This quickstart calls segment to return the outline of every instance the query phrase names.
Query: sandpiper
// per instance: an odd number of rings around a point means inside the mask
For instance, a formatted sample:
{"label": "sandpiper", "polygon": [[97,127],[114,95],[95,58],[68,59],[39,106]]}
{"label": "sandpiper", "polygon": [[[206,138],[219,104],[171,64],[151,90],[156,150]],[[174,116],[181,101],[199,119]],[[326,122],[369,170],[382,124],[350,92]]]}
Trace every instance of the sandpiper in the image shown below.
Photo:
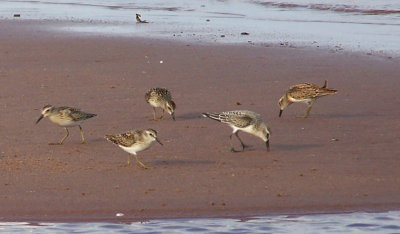
{"label": "sandpiper", "polygon": [[[164,118],[164,112],[166,111],[171,115],[173,120],[175,121],[175,114],[176,105],[172,99],[171,93],[168,89],[164,88],[153,88],[146,92],[145,97],[146,102],[150,104],[153,108],[153,119],[156,120],[160,120]],[[156,116],[156,107],[158,107],[162,108],[163,113],[161,114],[163,115],[158,118]]]}
{"label": "sandpiper", "polygon": [[126,165],[129,166],[131,165],[130,158],[130,154],[133,154],[135,156],[137,163],[139,163],[142,168],[147,169],[149,168],[137,158],[137,152],[142,151],[150,147],[150,146],[153,141],[157,141],[161,145],[163,145],[157,137],[157,132],[152,129],[147,129],[145,130],[132,130],[125,133],[120,134],[116,135],[106,135],[105,138],[113,143],[117,145],[124,150],[129,153],[128,158]]}
{"label": "sandpiper", "polygon": [[84,137],[84,133],[81,125],[84,121],[97,115],[95,114],[87,113],[82,111],[79,109],[65,106],[59,107],[55,107],[51,105],[47,105],[42,108],[41,115],[36,122],[37,125],[41,119],[45,117],[49,117],[50,121],[58,125],[59,126],[64,127],[67,133],[58,143],[49,143],[49,145],[61,145],[64,141],[69,135],[68,127],[80,126],[79,127],[82,139],[82,144],[87,143]]}
{"label": "sandpiper", "polygon": [[268,152],[270,149],[269,144],[269,140],[271,132],[269,127],[262,121],[261,115],[252,111],[246,110],[237,110],[233,111],[229,111],[217,113],[202,113],[203,116],[216,120],[220,122],[227,124],[234,129],[230,137],[231,152],[240,152],[235,150],[231,141],[232,139],[232,135],[236,136],[240,142],[242,147],[242,152],[247,147],[240,138],[238,134],[238,130],[251,134],[260,138],[265,142]]}
{"label": "sandpiper", "polygon": [[137,23],[148,23],[148,21],[144,20],[143,20],[140,18],[141,16],[142,15],[137,13],[136,15],[136,19]]}
{"label": "sandpiper", "polygon": [[317,98],[328,95],[337,93],[337,90],[327,88],[327,80],[321,88],[318,85],[307,83],[298,84],[290,87],[282,97],[280,98],[279,103],[280,108],[279,117],[281,117],[283,110],[289,105],[295,102],[302,102],[308,104],[307,110],[305,115],[299,117],[307,118],[309,114],[313,104]]}

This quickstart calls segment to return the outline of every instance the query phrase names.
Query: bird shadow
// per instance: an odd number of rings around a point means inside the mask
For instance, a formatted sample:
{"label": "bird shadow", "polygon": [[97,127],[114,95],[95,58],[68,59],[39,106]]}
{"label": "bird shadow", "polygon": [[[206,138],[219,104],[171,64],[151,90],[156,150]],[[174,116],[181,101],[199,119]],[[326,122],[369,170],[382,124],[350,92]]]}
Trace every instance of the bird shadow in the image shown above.
{"label": "bird shadow", "polygon": [[273,147],[280,150],[284,150],[288,151],[299,150],[305,149],[316,148],[323,147],[323,145],[321,144],[302,144],[298,145],[288,144],[274,144],[274,146]]}
{"label": "bird shadow", "polygon": [[195,161],[187,160],[157,160],[152,162],[152,164],[156,166],[165,165],[204,165],[215,164],[216,162],[217,161],[205,160],[193,160]]}
{"label": "bird shadow", "polygon": [[200,112],[193,112],[191,113],[186,113],[182,115],[179,115],[179,118],[186,120],[190,120],[203,118],[202,117],[202,116]]}
{"label": "bird shadow", "polygon": [[330,119],[339,118],[355,118],[372,117],[380,117],[385,116],[384,114],[374,113],[348,113],[350,114],[344,113],[338,113],[334,114],[318,114],[314,115],[314,116],[322,118]]}

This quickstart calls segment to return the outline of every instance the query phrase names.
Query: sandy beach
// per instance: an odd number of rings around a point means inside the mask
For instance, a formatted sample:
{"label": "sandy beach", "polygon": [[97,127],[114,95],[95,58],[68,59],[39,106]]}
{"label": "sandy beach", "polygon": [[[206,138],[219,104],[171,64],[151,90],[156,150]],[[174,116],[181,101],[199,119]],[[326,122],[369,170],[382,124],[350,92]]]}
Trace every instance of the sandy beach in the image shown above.
{"label": "sandy beach", "polygon": [[[42,220],[51,221],[115,221],[186,217],[244,217],[269,214],[295,214],[400,210],[400,117],[398,89],[400,68],[398,60],[358,54],[314,49],[244,45],[211,45],[150,39],[43,31],[48,22],[2,20],[0,28],[0,103],[1,107],[0,136],[0,221]],[[242,140],[253,147],[242,153],[232,153],[229,149],[230,128],[226,125],[201,117],[201,112],[236,110],[242,109],[258,112],[272,129],[271,151],[267,152],[262,141],[258,138],[242,133]],[[144,170],[136,166],[124,167],[128,154],[105,140],[104,135],[145,128],[155,128],[164,146],[155,144],[148,150],[139,153],[139,158],[152,169]],[[69,137],[62,146],[47,145],[62,138],[66,132],[46,119],[35,125],[41,109],[46,104],[72,106],[99,115],[82,124],[88,144],[81,146],[79,128],[71,128]],[[278,100],[290,85],[305,82],[321,84],[328,79],[328,87],[340,90],[337,94],[317,100],[308,119],[299,119],[294,116],[305,114],[305,104],[293,104],[283,112],[282,118],[278,118]],[[169,87],[177,105],[175,122],[168,116],[162,121],[149,121],[152,117],[152,109],[144,100],[144,93],[151,87]],[[124,213],[123,217],[116,217],[116,213]]]}

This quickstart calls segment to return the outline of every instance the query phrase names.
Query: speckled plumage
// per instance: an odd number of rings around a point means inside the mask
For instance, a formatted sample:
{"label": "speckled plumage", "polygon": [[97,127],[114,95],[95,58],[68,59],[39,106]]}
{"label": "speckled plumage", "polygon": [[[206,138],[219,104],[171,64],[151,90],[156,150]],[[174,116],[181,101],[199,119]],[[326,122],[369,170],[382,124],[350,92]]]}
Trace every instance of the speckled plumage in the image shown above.
{"label": "speckled plumage", "polygon": [[[227,124],[234,129],[230,137],[231,140],[233,134],[236,136],[240,142],[242,146],[242,150],[243,152],[246,146],[240,138],[239,139],[238,132],[239,130],[256,136],[262,139],[266,144],[267,149],[269,152],[269,140],[271,132],[269,127],[262,121],[261,115],[252,111],[246,110],[237,110],[233,111],[228,111],[217,113],[203,113],[203,116],[216,120],[220,122]],[[231,151],[238,152],[234,148],[231,143]]]}
{"label": "speckled plumage", "polygon": [[[140,162],[136,156],[137,152],[145,150],[150,147],[151,143],[155,141],[162,145],[162,144],[157,137],[157,132],[152,129],[147,129],[145,130],[132,130],[121,134],[113,135],[106,135],[105,138],[113,143],[117,145],[125,151],[131,154],[135,155],[136,160],[143,168],[148,169],[142,162]],[[130,165],[130,155],[128,155],[127,165]]]}
{"label": "speckled plumage", "polygon": [[61,139],[61,141],[57,143],[49,143],[52,145],[56,144],[58,145],[63,144],[64,140],[69,136],[69,132],[67,128],[70,127],[79,126],[81,134],[82,139],[82,143],[86,143],[81,125],[84,121],[88,119],[96,116],[96,114],[87,113],[80,110],[76,108],[64,106],[60,107],[55,107],[51,105],[47,105],[42,108],[41,115],[36,122],[37,125],[43,117],[48,117],[50,121],[58,125],[59,126],[64,127],[67,133],[65,137]]}
{"label": "speckled plumage", "polygon": [[286,91],[285,95],[282,96],[279,101],[280,110],[279,117],[280,117],[284,109],[289,105],[295,102],[302,102],[308,104],[306,114],[302,117],[307,118],[312,107],[312,106],[316,99],[327,95],[334,94],[338,91],[336,90],[327,88],[327,81],[325,81],[324,85],[321,87],[317,85],[309,83],[305,83],[299,84],[292,86]]}
{"label": "speckled plumage", "polygon": [[[163,119],[164,115],[165,110],[166,111],[172,116],[173,120],[175,120],[175,114],[176,105],[174,101],[172,101],[172,97],[171,93],[168,89],[164,88],[153,88],[146,92],[145,97],[146,102],[150,104],[153,108],[153,118],[154,120]],[[157,108],[157,107],[161,108],[163,111],[162,116],[158,118],[156,116],[156,112],[155,108]]]}

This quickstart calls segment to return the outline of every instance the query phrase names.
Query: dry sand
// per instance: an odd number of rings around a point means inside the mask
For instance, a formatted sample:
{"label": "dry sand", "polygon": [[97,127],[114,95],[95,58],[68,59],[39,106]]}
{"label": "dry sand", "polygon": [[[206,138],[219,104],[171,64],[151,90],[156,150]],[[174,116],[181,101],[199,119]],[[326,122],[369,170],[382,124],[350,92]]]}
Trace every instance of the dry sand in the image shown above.
{"label": "dry sand", "polygon": [[[34,26],[39,23],[3,21],[0,32],[0,97],[1,111],[0,134],[0,220],[7,221],[38,220],[64,221],[126,220],[183,217],[239,217],[283,213],[299,214],[310,213],[398,210],[400,206],[400,136],[399,61],[346,53],[336,53],[298,48],[276,48],[246,45],[207,45],[136,38],[124,38],[49,32]],[[200,117],[200,112],[232,110],[246,109],[258,112],[272,129],[271,152],[267,153],[263,142],[258,138],[242,133],[242,140],[253,147],[242,153],[230,153],[228,140],[231,130],[228,126]],[[88,144],[81,146],[78,127],[70,129],[71,134],[63,146],[48,146],[48,142],[58,141],[65,133],[64,129],[56,126],[46,119],[35,125],[35,121],[40,115],[39,109],[47,104],[73,106],[99,115],[83,124]],[[154,144],[149,150],[139,153],[140,159],[153,169],[144,170],[136,166],[123,168],[128,154],[105,140],[103,135],[144,128],[155,128],[165,146]],[[278,99],[290,85],[302,82],[322,83],[326,78],[329,87],[340,90],[338,94],[317,100],[308,119],[298,119],[294,116],[304,114],[306,105],[294,104],[284,111],[282,118],[278,118]],[[144,93],[151,87],[167,87],[171,90],[177,106],[175,123],[168,115],[164,121],[149,121],[152,116],[151,108],[144,100]],[[124,217],[115,217],[116,213],[125,213]]]}

